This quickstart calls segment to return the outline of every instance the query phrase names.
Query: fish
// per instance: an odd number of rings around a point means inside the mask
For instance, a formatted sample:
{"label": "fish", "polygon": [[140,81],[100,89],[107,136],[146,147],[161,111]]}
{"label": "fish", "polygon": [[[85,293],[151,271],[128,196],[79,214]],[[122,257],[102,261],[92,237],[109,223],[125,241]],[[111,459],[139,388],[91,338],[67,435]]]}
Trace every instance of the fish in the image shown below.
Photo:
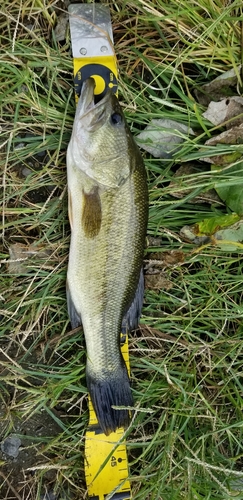
{"label": "fish", "polygon": [[84,333],[87,354],[86,367],[86,383],[99,425],[103,433],[107,435],[121,427],[127,428],[130,422],[133,400],[128,372],[121,353],[120,344],[121,332],[126,333],[137,327],[142,308],[144,291],[143,260],[148,214],[148,192],[146,172],[142,156],[127,124],[117,97],[109,89],[100,101],[96,102],[94,94],[95,80],[89,77],[83,84],[75,115],[72,133],[67,152],[68,210],[71,232],[67,277],[67,306],[72,328],[82,325]]}

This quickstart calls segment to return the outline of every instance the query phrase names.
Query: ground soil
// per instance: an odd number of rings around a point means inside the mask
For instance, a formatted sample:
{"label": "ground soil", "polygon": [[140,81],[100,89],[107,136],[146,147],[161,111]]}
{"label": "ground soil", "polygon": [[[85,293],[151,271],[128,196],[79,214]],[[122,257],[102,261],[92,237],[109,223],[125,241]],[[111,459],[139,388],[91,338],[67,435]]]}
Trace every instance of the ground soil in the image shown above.
{"label": "ground soil", "polygon": [[[0,353],[0,364],[3,368],[1,375],[4,375],[5,382],[1,386],[0,419],[0,500],[36,500],[37,497],[43,500],[64,500],[72,498],[69,493],[66,497],[65,491],[60,495],[60,491],[56,492],[55,488],[57,473],[57,468],[50,468],[51,453],[46,453],[45,448],[49,438],[53,438],[62,432],[62,430],[56,421],[42,408],[31,415],[27,415],[24,419],[19,417],[18,406],[23,410],[23,406],[22,401],[26,401],[26,396],[27,392],[23,389],[19,390],[7,383],[8,375],[6,367],[4,369],[4,363],[6,360],[4,349]],[[64,414],[60,415],[58,410],[52,409],[57,418],[67,422],[68,417]],[[38,364],[35,349],[31,352],[31,365]],[[14,359],[15,352],[13,348],[7,352],[9,359]],[[38,380],[34,380],[34,385],[38,386],[41,382]],[[25,363],[26,367],[30,362],[30,359],[26,358]],[[21,352],[18,351],[19,356],[21,360]],[[31,378],[31,383],[33,387],[33,378]],[[40,478],[40,469],[41,471],[41,481]]]}

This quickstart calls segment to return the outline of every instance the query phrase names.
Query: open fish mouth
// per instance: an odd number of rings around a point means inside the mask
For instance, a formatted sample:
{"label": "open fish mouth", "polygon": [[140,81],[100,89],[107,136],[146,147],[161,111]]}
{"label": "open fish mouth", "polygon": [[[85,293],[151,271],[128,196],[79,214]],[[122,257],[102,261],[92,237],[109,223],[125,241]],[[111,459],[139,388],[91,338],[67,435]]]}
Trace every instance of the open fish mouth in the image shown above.
{"label": "open fish mouth", "polygon": [[92,78],[88,78],[90,79],[85,80],[82,86],[80,97],[80,101],[82,102],[82,106],[84,113],[86,113],[94,108],[95,104],[94,102],[94,98],[95,80]]}
{"label": "open fish mouth", "polygon": [[83,113],[82,114],[84,115],[88,113],[93,110],[103,106],[109,100],[111,93],[110,89],[108,89],[108,90],[102,99],[98,100],[97,96],[94,94],[95,86],[95,82],[94,78],[91,77],[84,81],[82,87],[80,96],[80,100],[82,104],[82,109]]}

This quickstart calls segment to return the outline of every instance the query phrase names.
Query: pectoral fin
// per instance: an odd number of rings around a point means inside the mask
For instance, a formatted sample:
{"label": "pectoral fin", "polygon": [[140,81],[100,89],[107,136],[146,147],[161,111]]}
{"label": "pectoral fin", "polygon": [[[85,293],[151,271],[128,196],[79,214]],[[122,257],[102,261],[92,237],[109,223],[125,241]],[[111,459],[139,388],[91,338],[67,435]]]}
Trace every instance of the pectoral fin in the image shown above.
{"label": "pectoral fin", "polygon": [[82,325],[82,320],[80,315],[77,311],[72,300],[72,299],[68,284],[68,279],[66,282],[66,292],[67,302],[68,314],[70,319],[71,325],[73,329],[78,327]]}
{"label": "pectoral fin", "polygon": [[143,304],[144,292],[144,280],[143,269],[141,269],[139,280],[136,292],[133,300],[129,308],[123,318],[122,323],[122,333],[125,333],[132,330],[136,329],[138,325],[142,309]]}
{"label": "pectoral fin", "polygon": [[88,194],[83,191],[83,199],[82,222],[82,226],[86,237],[91,238],[97,236],[100,230],[102,217],[102,212],[100,196],[98,187]]}

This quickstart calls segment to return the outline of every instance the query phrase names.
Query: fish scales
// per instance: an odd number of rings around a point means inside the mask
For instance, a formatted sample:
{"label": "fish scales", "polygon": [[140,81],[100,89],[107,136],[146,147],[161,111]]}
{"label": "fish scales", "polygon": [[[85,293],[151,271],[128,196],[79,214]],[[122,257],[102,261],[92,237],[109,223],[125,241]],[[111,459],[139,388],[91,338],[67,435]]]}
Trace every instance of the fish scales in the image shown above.
{"label": "fish scales", "polygon": [[[85,81],[77,110],[67,156],[69,203],[69,214],[71,229],[71,237],[67,281],[67,292],[69,313],[73,327],[83,324],[87,351],[86,378],[91,398],[101,429],[107,434],[122,426],[126,427],[129,422],[129,411],[125,409],[116,410],[112,406],[132,406],[133,403],[127,370],[120,351],[120,334],[124,318],[136,295],[142,292],[138,288],[143,255],[147,221],[147,186],[145,170],[140,153],[131,135],[116,97],[110,92],[95,106],[93,92],[94,88],[93,79]],[[139,316],[135,298],[135,315]]]}

